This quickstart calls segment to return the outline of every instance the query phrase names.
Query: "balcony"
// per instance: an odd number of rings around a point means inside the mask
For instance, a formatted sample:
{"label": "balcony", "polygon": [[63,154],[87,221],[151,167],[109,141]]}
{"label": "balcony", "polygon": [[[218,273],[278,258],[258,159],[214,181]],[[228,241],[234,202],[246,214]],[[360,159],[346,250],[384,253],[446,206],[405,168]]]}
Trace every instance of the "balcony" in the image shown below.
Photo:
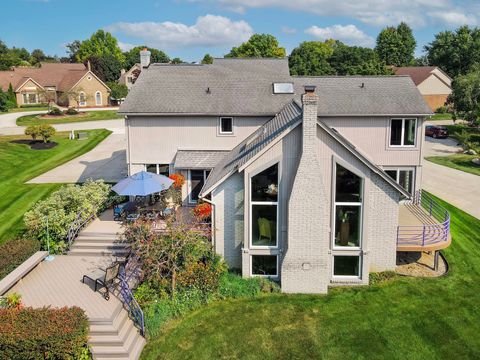
{"label": "balcony", "polygon": [[411,200],[401,205],[399,212],[399,225],[397,228],[397,251],[436,251],[447,247],[451,244],[450,225],[450,216],[447,210],[437,203],[434,198],[427,193],[420,190],[416,192]]}

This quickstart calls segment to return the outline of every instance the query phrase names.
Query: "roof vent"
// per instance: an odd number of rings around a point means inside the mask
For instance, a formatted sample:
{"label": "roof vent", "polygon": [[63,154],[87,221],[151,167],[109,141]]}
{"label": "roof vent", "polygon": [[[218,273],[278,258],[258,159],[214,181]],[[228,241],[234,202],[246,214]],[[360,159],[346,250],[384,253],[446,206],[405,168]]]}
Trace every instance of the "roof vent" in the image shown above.
{"label": "roof vent", "polygon": [[276,94],[293,94],[294,92],[293,83],[273,83],[273,93]]}

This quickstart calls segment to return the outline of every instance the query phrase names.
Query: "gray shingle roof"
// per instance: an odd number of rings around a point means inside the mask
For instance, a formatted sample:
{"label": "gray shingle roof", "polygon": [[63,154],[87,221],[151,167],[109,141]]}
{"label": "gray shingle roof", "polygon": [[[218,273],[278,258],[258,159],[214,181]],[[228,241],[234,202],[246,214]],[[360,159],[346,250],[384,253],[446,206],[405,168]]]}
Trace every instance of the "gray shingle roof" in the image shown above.
{"label": "gray shingle roof", "polygon": [[[319,116],[350,115],[419,115],[432,114],[409,76],[351,76],[299,77],[289,76],[288,59],[215,59],[212,65],[168,64],[152,64],[148,69],[144,69],[120,109],[121,114],[188,114],[211,115],[275,115],[292,99],[299,100],[304,91],[303,85],[316,85],[319,98]],[[293,82],[295,86],[295,94],[273,94],[273,82]]]}
{"label": "gray shingle roof", "polygon": [[253,133],[238,145],[223,158],[211,172],[202,190],[202,196],[207,194],[216,184],[232,174],[243,165],[262,151],[266,147],[286,130],[296,124],[300,123],[302,116],[302,110],[295,101],[290,101],[278,114]]}
{"label": "gray shingle roof", "polygon": [[225,156],[229,151],[222,151],[200,150],[178,150],[175,158],[175,162],[174,166],[178,169],[211,169],[215,167]]}

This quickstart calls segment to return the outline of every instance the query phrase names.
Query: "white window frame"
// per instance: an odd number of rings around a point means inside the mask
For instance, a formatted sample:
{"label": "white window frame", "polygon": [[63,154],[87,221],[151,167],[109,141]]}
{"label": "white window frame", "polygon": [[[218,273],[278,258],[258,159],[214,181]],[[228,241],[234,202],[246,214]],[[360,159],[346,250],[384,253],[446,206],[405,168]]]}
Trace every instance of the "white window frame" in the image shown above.
{"label": "white window frame", "polygon": [[[79,106],[85,107],[87,104],[86,96],[85,92],[81,91],[80,93],[79,91]],[[84,101],[81,101],[82,97],[82,93],[83,95]]]}
{"label": "white window frame", "polygon": [[[389,141],[389,147],[396,148],[415,148],[417,145],[417,131],[418,119],[416,118],[410,118],[406,117],[408,118],[391,118],[390,121],[390,129],[388,143]],[[395,120],[400,120],[402,121],[401,132],[401,144],[399,145],[395,145],[391,144],[392,126],[392,122]],[[406,120],[413,120],[415,121],[414,132],[414,144],[412,145],[406,145],[404,144],[405,140],[405,124]]]}
{"label": "white window frame", "polygon": [[[414,167],[386,167],[382,169],[385,171],[396,171],[396,178],[394,179],[400,186],[400,171],[412,171],[412,195],[415,191],[416,175],[416,168]],[[408,188],[404,190],[408,191]]]}
{"label": "white window frame", "polygon": [[[95,102],[97,106],[101,105],[103,104],[102,93],[100,91],[96,91],[95,96]],[[100,97],[100,102],[99,104],[97,100],[99,99],[97,98],[98,94]]]}
{"label": "white window frame", "polygon": [[[332,212],[333,224],[331,237],[332,249],[335,250],[343,250],[347,251],[351,250],[356,251],[361,251],[363,244],[363,226],[364,218],[363,220],[364,208],[364,197],[365,178],[349,167],[342,163],[335,161],[333,163],[334,166],[333,171],[333,199],[334,197],[333,206],[333,214]],[[360,220],[359,233],[359,245],[354,247],[344,246],[339,246],[335,244],[336,220],[336,213],[337,205],[350,206],[360,206],[360,212],[359,216]],[[343,167],[357,176],[361,179],[361,184],[360,193],[362,201],[358,203],[359,202],[336,202],[336,188],[337,164]]]}
{"label": "white window frame", "polygon": [[[195,200],[192,200],[191,195],[191,189],[192,191],[191,182],[191,171],[203,171],[204,181],[204,185],[208,177],[207,172],[211,172],[211,169],[188,169],[187,174],[187,183],[188,203],[192,205],[199,203]],[[158,167],[157,165],[157,169],[158,171]]]}
{"label": "white window frame", "polygon": [[[234,135],[234,119],[233,117],[223,116],[221,117],[219,117],[218,128],[218,134],[224,136],[229,136]],[[223,131],[222,130],[222,119],[230,119],[232,123],[232,130],[231,132]]]}
{"label": "white window frame", "polygon": [[[250,276],[253,277],[275,278],[278,278],[279,274],[279,255],[277,254],[250,254]],[[253,274],[253,256],[272,256],[276,257],[276,274],[274,275],[269,275]]]}
{"label": "white window frame", "polygon": [[[36,93],[27,92],[22,94],[22,99],[24,104],[38,104],[38,94]],[[35,96],[35,100],[34,102],[30,102],[30,95],[34,95]],[[27,100],[26,102],[24,101]]]}
{"label": "white window frame", "polygon": [[168,165],[169,167],[169,176],[171,173],[171,164],[167,164],[163,163],[159,164],[152,164],[148,163],[150,164],[144,164],[144,171],[147,172],[148,165],[155,165],[156,167],[156,172],[155,172],[157,175],[160,174],[159,170],[160,166],[164,165],[162,166]]}
{"label": "white window frame", "polygon": [[[277,162],[266,167],[250,176],[249,181],[249,230],[250,248],[255,249],[279,249],[279,225],[278,227],[279,219],[279,208],[280,186],[280,177],[278,176],[280,171],[280,164],[281,163]],[[276,221],[277,223],[275,229],[276,229],[275,238],[276,242],[274,246],[256,245],[253,244],[253,205],[259,205],[276,206]],[[257,175],[275,165],[277,165],[277,184],[278,189],[277,200],[276,202],[258,201],[252,201],[252,179]]]}
{"label": "white window frame", "polygon": [[[362,278],[363,261],[363,257],[361,252],[357,253],[338,253],[338,252],[332,255],[332,272],[331,270],[332,279],[337,280],[361,280]],[[334,274],[335,264],[335,256],[346,256],[357,257],[359,262],[358,267],[359,265],[359,272],[358,276],[354,275],[336,275]]]}

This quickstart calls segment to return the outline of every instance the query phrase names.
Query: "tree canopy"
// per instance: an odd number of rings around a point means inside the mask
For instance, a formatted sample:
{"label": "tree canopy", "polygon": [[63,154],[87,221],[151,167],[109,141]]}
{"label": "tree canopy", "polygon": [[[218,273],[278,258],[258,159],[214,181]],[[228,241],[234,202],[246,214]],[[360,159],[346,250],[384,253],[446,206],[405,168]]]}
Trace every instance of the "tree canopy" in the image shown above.
{"label": "tree canopy", "polygon": [[[136,63],[140,63],[140,51],[147,46],[137,46],[128,51],[123,53],[125,60],[124,64],[124,68],[128,70],[133,67]],[[151,63],[169,63],[170,59],[167,54],[160,50],[153,48],[147,48],[151,53]]]}
{"label": "tree canopy", "polygon": [[201,64],[212,64],[214,59],[213,58],[210,54],[206,53],[201,62]]}
{"label": "tree canopy", "polygon": [[82,41],[75,55],[77,61],[82,62],[91,56],[103,57],[109,55],[114,56],[122,65],[124,61],[124,56],[120,49],[118,45],[117,39],[108,32],[101,30],[97,30],[89,39]]}
{"label": "tree canopy", "polygon": [[457,76],[452,83],[452,93],[449,97],[448,102],[452,104],[455,111],[457,113],[462,117],[471,122],[477,121],[480,117],[480,66],[477,65],[473,71],[467,74]]}
{"label": "tree canopy", "polygon": [[117,58],[111,55],[106,55],[101,57],[97,56],[89,56],[85,61],[85,65],[89,60],[92,72],[99,77],[102,81],[107,82],[113,82],[118,80],[120,76],[122,65]]}
{"label": "tree canopy", "polygon": [[291,52],[289,59],[289,64],[291,75],[308,75],[312,76],[319,75],[327,75],[334,74],[334,70],[329,63],[329,59],[333,54],[335,43],[333,40],[328,40],[324,42],[316,41],[307,41],[303,42]]}
{"label": "tree canopy", "polygon": [[443,31],[435,35],[435,39],[424,48],[427,53],[428,62],[432,65],[438,66],[452,77],[468,73],[475,65],[480,63],[480,28],[471,28],[467,26],[463,26],[454,31]]}
{"label": "tree canopy", "polygon": [[387,27],[382,30],[377,37],[375,49],[381,61],[385,62],[387,65],[402,66],[408,66],[413,64],[415,59],[414,57],[414,53],[416,46],[416,42],[411,29],[407,24],[402,22],[396,27]]}
{"label": "tree canopy", "polygon": [[243,58],[253,57],[274,58],[281,58],[286,56],[285,48],[279,46],[278,40],[272,35],[268,34],[253,34],[249,40],[243,43],[237,47],[233,47],[229,53],[224,56],[227,58],[236,58],[234,57]]}

